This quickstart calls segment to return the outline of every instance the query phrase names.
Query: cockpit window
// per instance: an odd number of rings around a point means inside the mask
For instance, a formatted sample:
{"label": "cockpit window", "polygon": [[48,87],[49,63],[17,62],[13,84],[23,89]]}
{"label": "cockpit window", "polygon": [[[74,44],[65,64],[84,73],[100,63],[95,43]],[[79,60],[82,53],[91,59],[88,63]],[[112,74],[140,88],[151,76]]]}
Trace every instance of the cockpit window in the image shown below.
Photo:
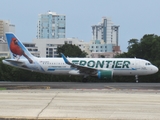
{"label": "cockpit window", "polygon": [[151,65],[151,63],[145,63],[145,65]]}

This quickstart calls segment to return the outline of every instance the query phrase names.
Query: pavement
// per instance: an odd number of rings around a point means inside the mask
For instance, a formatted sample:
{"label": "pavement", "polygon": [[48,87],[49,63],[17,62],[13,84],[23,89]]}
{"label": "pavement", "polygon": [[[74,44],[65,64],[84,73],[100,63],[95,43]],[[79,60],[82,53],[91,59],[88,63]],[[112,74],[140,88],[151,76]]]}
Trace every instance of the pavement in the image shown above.
{"label": "pavement", "polygon": [[61,119],[66,120],[90,120],[94,119],[99,120],[132,120],[160,120],[160,83],[86,83],[62,83],[58,82],[54,83],[54,82],[50,83],[46,82],[42,83],[36,82],[0,82],[0,88],[4,87],[8,90],[0,90],[0,120],[3,119],[43,119],[48,120],[46,119],[59,120]]}

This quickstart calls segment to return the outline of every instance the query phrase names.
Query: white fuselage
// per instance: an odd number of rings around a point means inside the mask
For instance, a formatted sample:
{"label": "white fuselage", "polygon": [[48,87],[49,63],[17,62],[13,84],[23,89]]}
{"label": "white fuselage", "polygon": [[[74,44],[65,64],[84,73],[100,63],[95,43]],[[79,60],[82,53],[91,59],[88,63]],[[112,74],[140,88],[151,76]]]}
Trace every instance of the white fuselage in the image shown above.
{"label": "white fuselage", "polygon": [[[144,75],[153,74],[157,72],[158,70],[158,68],[150,63],[149,61],[141,59],[133,58],[67,58],[70,62],[80,66],[82,66],[95,69],[100,70],[109,70],[113,71],[113,75],[122,75],[126,76],[131,75]],[[34,58],[34,63],[31,64],[25,59],[18,60],[22,62],[23,63],[13,64],[12,63],[5,60],[3,60],[3,63],[17,67],[33,71],[47,73],[55,74],[74,75],[85,75],[85,71],[84,73],[80,73],[76,68],[73,68],[69,65],[64,62],[63,58]]]}

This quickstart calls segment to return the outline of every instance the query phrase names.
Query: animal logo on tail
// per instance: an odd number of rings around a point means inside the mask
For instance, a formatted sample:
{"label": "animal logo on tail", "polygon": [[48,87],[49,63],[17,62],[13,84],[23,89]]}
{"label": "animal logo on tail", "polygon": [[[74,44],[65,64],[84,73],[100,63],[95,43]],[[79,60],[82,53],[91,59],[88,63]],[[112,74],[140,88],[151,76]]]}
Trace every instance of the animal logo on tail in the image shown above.
{"label": "animal logo on tail", "polygon": [[26,58],[27,58],[30,63],[33,63],[33,60],[28,57],[23,50],[18,44],[18,41],[14,36],[11,40],[10,45],[10,49],[13,54],[13,56],[17,58],[18,61],[22,55]]}

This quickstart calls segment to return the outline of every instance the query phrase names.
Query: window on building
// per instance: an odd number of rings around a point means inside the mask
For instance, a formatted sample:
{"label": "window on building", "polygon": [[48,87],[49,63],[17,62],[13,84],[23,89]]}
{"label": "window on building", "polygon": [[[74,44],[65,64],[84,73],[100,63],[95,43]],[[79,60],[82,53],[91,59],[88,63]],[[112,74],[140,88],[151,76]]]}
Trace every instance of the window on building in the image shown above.
{"label": "window on building", "polygon": [[28,45],[31,47],[35,47],[35,45],[33,44]]}
{"label": "window on building", "polygon": [[49,51],[53,51],[53,48],[49,48]]}
{"label": "window on building", "polygon": [[5,57],[9,55],[6,53],[0,53],[0,57]]}
{"label": "window on building", "polygon": [[38,51],[38,49],[33,49],[33,51]]}
{"label": "window on building", "polygon": [[30,51],[32,51],[32,49],[27,49]]}
{"label": "window on building", "polygon": [[53,57],[53,55],[49,55],[48,57]]}
{"label": "window on building", "polygon": [[24,43],[25,47],[29,47],[29,44],[25,44]]}
{"label": "window on building", "polygon": [[98,46],[95,47],[98,48]]}
{"label": "window on building", "polygon": [[72,41],[69,41],[69,44],[72,44]]}

